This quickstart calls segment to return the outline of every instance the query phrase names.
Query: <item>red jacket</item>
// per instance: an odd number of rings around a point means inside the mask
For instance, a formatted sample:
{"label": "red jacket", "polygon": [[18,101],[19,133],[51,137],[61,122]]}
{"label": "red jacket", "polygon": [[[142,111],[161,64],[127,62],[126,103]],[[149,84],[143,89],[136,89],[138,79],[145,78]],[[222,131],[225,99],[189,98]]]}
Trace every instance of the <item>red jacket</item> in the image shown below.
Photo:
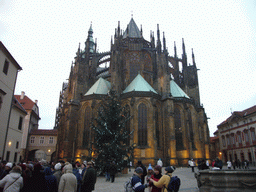
{"label": "red jacket", "polygon": [[[154,184],[150,182],[149,185],[149,186],[153,187],[152,188],[151,192],[161,192],[161,188],[158,188],[153,185]],[[151,177],[154,181],[157,181],[161,178],[158,179],[154,177],[154,173]]]}

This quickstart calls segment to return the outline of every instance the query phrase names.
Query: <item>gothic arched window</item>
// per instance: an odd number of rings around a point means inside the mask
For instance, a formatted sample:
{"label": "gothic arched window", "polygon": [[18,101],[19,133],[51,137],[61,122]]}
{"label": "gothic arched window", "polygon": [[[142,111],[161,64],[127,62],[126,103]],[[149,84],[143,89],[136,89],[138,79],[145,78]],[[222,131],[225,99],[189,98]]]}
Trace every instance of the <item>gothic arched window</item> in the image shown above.
{"label": "gothic arched window", "polygon": [[90,130],[91,114],[91,110],[89,106],[85,109],[84,125],[83,140],[82,146],[84,147],[88,147],[89,141]]}
{"label": "gothic arched window", "polygon": [[155,129],[156,133],[157,147],[160,147],[160,137],[159,122],[159,118],[158,111],[156,108],[155,115]]}
{"label": "gothic arched window", "polygon": [[138,108],[138,146],[147,146],[147,108],[145,104],[141,103]]}
{"label": "gothic arched window", "polygon": [[175,127],[175,132],[176,146],[176,150],[182,150],[184,149],[183,142],[183,138],[181,126],[181,119],[180,110],[177,108],[175,108],[174,111]]}
{"label": "gothic arched window", "polygon": [[195,150],[196,148],[194,142],[194,136],[193,129],[192,118],[190,110],[188,110],[188,117],[189,131],[189,137],[192,144],[192,149]]}
{"label": "gothic arched window", "polygon": [[[126,130],[129,135],[126,141],[126,144],[129,145],[130,145],[130,131],[131,133],[130,126],[130,119],[126,121]],[[125,109],[126,107],[126,113],[128,114],[124,114],[128,117],[130,117],[130,110],[128,105],[126,105]]]}

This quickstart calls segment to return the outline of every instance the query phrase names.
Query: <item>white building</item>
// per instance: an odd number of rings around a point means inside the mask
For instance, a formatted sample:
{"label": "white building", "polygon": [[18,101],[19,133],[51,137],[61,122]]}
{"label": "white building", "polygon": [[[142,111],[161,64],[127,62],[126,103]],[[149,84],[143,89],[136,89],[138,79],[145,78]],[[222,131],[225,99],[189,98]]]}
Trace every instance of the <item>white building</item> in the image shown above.
{"label": "white building", "polygon": [[256,139],[255,135],[256,121],[256,105],[252,107],[241,111],[237,111],[233,112],[231,116],[229,117],[218,126],[218,130],[220,145],[220,150],[222,154],[222,160],[226,161],[229,160],[231,161],[238,160],[242,161],[247,160],[251,162],[256,162]]}
{"label": "white building", "polygon": [[17,101],[15,97],[13,99],[11,113],[8,131],[6,143],[5,152],[5,160],[8,161],[16,163],[20,162],[21,158],[21,153],[20,155],[21,148],[22,136],[24,128],[24,119],[27,114],[26,110],[22,107],[20,103]]}
{"label": "white building", "polygon": [[27,113],[24,120],[24,125],[22,138],[21,147],[21,153],[22,159],[27,159],[28,155],[28,151],[27,149],[28,143],[28,139],[29,135],[32,130],[37,130],[40,118],[39,115],[39,108],[37,104],[38,101],[37,100],[33,101],[28,97],[26,96],[24,91],[22,91],[21,95],[14,95],[14,96],[19,102],[26,111]]}
{"label": "white building", "polygon": [[7,141],[9,122],[10,124],[11,113],[12,101],[14,93],[17,77],[18,72],[22,69],[1,41],[0,42],[0,155],[4,160],[8,154],[6,152],[5,148]]}

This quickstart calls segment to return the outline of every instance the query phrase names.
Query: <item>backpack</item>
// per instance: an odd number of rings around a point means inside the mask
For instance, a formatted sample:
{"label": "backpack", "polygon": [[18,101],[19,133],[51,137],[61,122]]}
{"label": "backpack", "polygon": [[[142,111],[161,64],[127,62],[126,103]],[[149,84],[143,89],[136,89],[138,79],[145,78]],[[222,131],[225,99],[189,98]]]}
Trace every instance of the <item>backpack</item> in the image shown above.
{"label": "backpack", "polygon": [[129,180],[124,183],[124,192],[134,192],[134,190],[132,184],[132,178],[133,177],[129,178]]}
{"label": "backpack", "polygon": [[173,177],[172,176],[168,185],[167,190],[169,192],[178,192],[179,191],[180,185],[181,183],[180,178],[179,178],[176,176]]}

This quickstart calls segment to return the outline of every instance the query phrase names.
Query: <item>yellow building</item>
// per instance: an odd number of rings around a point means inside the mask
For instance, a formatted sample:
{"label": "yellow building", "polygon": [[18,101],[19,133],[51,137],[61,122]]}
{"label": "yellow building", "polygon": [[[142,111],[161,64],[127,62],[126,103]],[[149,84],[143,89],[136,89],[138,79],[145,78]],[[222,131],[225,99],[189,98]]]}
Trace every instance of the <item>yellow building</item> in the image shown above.
{"label": "yellow building", "polygon": [[60,100],[56,115],[56,123],[55,128],[58,129],[57,158],[68,160],[83,160],[88,156],[92,156],[89,149],[93,146],[93,132],[90,128],[90,123],[93,117],[97,116],[98,108],[105,98],[111,88],[115,90],[121,99],[122,105],[128,108],[132,117],[127,125],[128,129],[134,130],[134,134],[130,139],[130,144],[136,144],[133,156],[135,164],[139,159],[145,164],[156,164],[157,159],[161,158],[165,166],[170,164],[175,165],[187,165],[188,159],[199,159],[204,158],[209,159],[209,132],[206,115],[204,109],[200,103],[198,79],[194,53],[192,52],[192,65],[187,65],[187,58],[184,40],[182,46],[183,53],[181,58],[177,57],[176,46],[174,44],[175,56],[170,56],[166,47],[166,40],[164,34],[161,42],[160,37],[159,25],[157,28],[157,38],[156,42],[153,32],[150,36],[150,41],[145,40],[142,34],[142,29],[139,30],[133,17],[124,32],[120,28],[120,23],[115,31],[114,39],[111,40],[111,47],[109,52],[100,53],[96,51],[97,44],[93,40],[93,35],[92,25],[90,27],[84,49],[78,48],[74,62],[72,64],[68,83],[63,83],[63,89],[60,95]]}
{"label": "yellow building", "polygon": [[29,151],[28,156],[28,160],[35,160],[39,161],[41,160],[45,160],[49,162],[51,161],[55,161],[56,151],[57,134],[57,130],[41,129],[34,129],[36,130],[32,130],[29,135],[28,144],[27,150]]}

